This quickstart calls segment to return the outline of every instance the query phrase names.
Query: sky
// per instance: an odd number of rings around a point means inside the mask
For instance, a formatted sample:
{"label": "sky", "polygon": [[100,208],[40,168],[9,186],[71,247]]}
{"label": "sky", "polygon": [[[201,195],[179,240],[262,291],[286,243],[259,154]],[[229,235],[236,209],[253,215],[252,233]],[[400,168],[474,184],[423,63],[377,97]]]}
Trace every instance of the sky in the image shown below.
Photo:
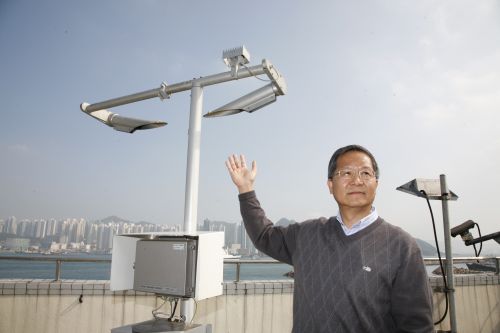
{"label": "sky", "polygon": [[[337,214],[337,207],[326,186],[327,163],[335,149],[350,144],[362,144],[376,156],[381,172],[375,205],[381,217],[426,241],[433,238],[430,216],[425,200],[394,189],[415,178],[437,179],[444,173],[449,187],[460,199],[449,203],[451,227],[470,219],[480,224],[482,235],[499,231],[499,214],[495,207],[500,183],[500,4],[496,1],[434,0],[410,1],[252,1],[130,1],[45,1],[1,0],[0,5],[0,125],[0,219],[15,215],[18,219],[79,218],[94,220],[114,215],[130,220],[183,225],[190,98],[189,91],[172,95],[168,100],[153,99],[111,109],[121,115],[169,122],[166,127],[129,134],[117,132],[79,111],[81,102],[93,103],[195,78],[228,71],[222,60],[222,50],[244,45],[250,53],[252,66],[267,58],[285,78],[289,92],[274,103],[254,113],[202,120],[198,220],[241,222],[237,193],[223,164],[229,154],[245,154],[248,161],[258,161],[256,192],[269,218],[275,221],[283,217],[298,221]],[[203,114],[266,84],[254,77],[204,88]],[[441,201],[432,201],[439,237],[443,239]],[[496,251],[500,246],[489,240],[489,251]],[[462,251],[472,256],[472,248]]]}

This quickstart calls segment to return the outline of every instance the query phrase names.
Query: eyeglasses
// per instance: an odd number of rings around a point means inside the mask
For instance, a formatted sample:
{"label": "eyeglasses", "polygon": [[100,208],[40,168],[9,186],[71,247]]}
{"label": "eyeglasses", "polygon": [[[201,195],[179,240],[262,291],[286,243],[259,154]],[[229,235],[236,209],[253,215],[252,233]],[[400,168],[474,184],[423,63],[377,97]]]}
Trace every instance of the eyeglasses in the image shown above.
{"label": "eyeglasses", "polygon": [[359,169],[351,168],[346,168],[335,172],[332,177],[339,177],[340,179],[345,181],[349,180],[353,180],[357,177],[364,181],[368,181],[372,179],[376,176],[374,171],[372,169],[366,168]]}

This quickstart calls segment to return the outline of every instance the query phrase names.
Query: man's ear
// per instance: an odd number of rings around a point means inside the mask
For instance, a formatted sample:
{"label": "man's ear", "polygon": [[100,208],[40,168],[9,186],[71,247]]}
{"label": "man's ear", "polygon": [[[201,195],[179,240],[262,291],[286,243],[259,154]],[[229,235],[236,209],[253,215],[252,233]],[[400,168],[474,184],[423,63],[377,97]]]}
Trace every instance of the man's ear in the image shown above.
{"label": "man's ear", "polygon": [[333,194],[333,182],[331,178],[330,177],[327,181],[327,186],[329,189],[330,194],[334,195]]}

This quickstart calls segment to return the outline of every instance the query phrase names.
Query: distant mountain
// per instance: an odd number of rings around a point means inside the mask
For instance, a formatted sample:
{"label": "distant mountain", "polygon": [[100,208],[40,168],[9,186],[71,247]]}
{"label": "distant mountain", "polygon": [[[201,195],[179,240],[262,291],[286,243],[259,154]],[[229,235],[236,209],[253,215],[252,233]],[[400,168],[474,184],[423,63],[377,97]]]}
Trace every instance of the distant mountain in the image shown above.
{"label": "distant mountain", "polygon": [[123,223],[141,225],[147,225],[156,224],[154,223],[153,223],[145,221],[140,221],[136,222],[132,221],[116,216],[112,215],[114,216],[109,216],[103,219],[96,221],[98,223],[105,223],[103,224],[110,223]]}
{"label": "distant mountain", "polygon": [[415,238],[416,241],[421,250],[423,257],[437,257],[437,250],[434,246],[427,242],[420,239]]}
{"label": "distant mountain", "polygon": [[154,223],[145,221],[137,221],[139,222],[135,222],[135,224],[143,225],[147,225],[156,224],[158,223]]}
{"label": "distant mountain", "polygon": [[296,221],[294,220],[290,220],[286,218],[280,218],[274,225],[281,226],[285,227],[291,224],[296,223]]}
{"label": "distant mountain", "polygon": [[107,217],[96,222],[105,223],[134,223],[134,222],[121,218],[117,216],[111,216]]}

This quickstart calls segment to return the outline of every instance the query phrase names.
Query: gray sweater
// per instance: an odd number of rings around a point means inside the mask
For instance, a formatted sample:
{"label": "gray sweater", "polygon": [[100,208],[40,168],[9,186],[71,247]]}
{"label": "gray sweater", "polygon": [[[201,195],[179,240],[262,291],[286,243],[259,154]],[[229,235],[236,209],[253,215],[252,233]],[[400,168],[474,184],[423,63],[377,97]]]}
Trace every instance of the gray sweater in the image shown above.
{"label": "gray sweater", "polygon": [[392,225],[380,218],[364,229],[351,236],[346,236],[335,217],[315,219],[285,227],[274,226],[266,217],[253,190],[239,195],[241,212],[247,232],[258,250],[278,260],[293,265],[295,275],[293,313],[293,333],[337,332],[433,332],[432,302],[427,275],[419,247],[411,236],[400,228]]}

